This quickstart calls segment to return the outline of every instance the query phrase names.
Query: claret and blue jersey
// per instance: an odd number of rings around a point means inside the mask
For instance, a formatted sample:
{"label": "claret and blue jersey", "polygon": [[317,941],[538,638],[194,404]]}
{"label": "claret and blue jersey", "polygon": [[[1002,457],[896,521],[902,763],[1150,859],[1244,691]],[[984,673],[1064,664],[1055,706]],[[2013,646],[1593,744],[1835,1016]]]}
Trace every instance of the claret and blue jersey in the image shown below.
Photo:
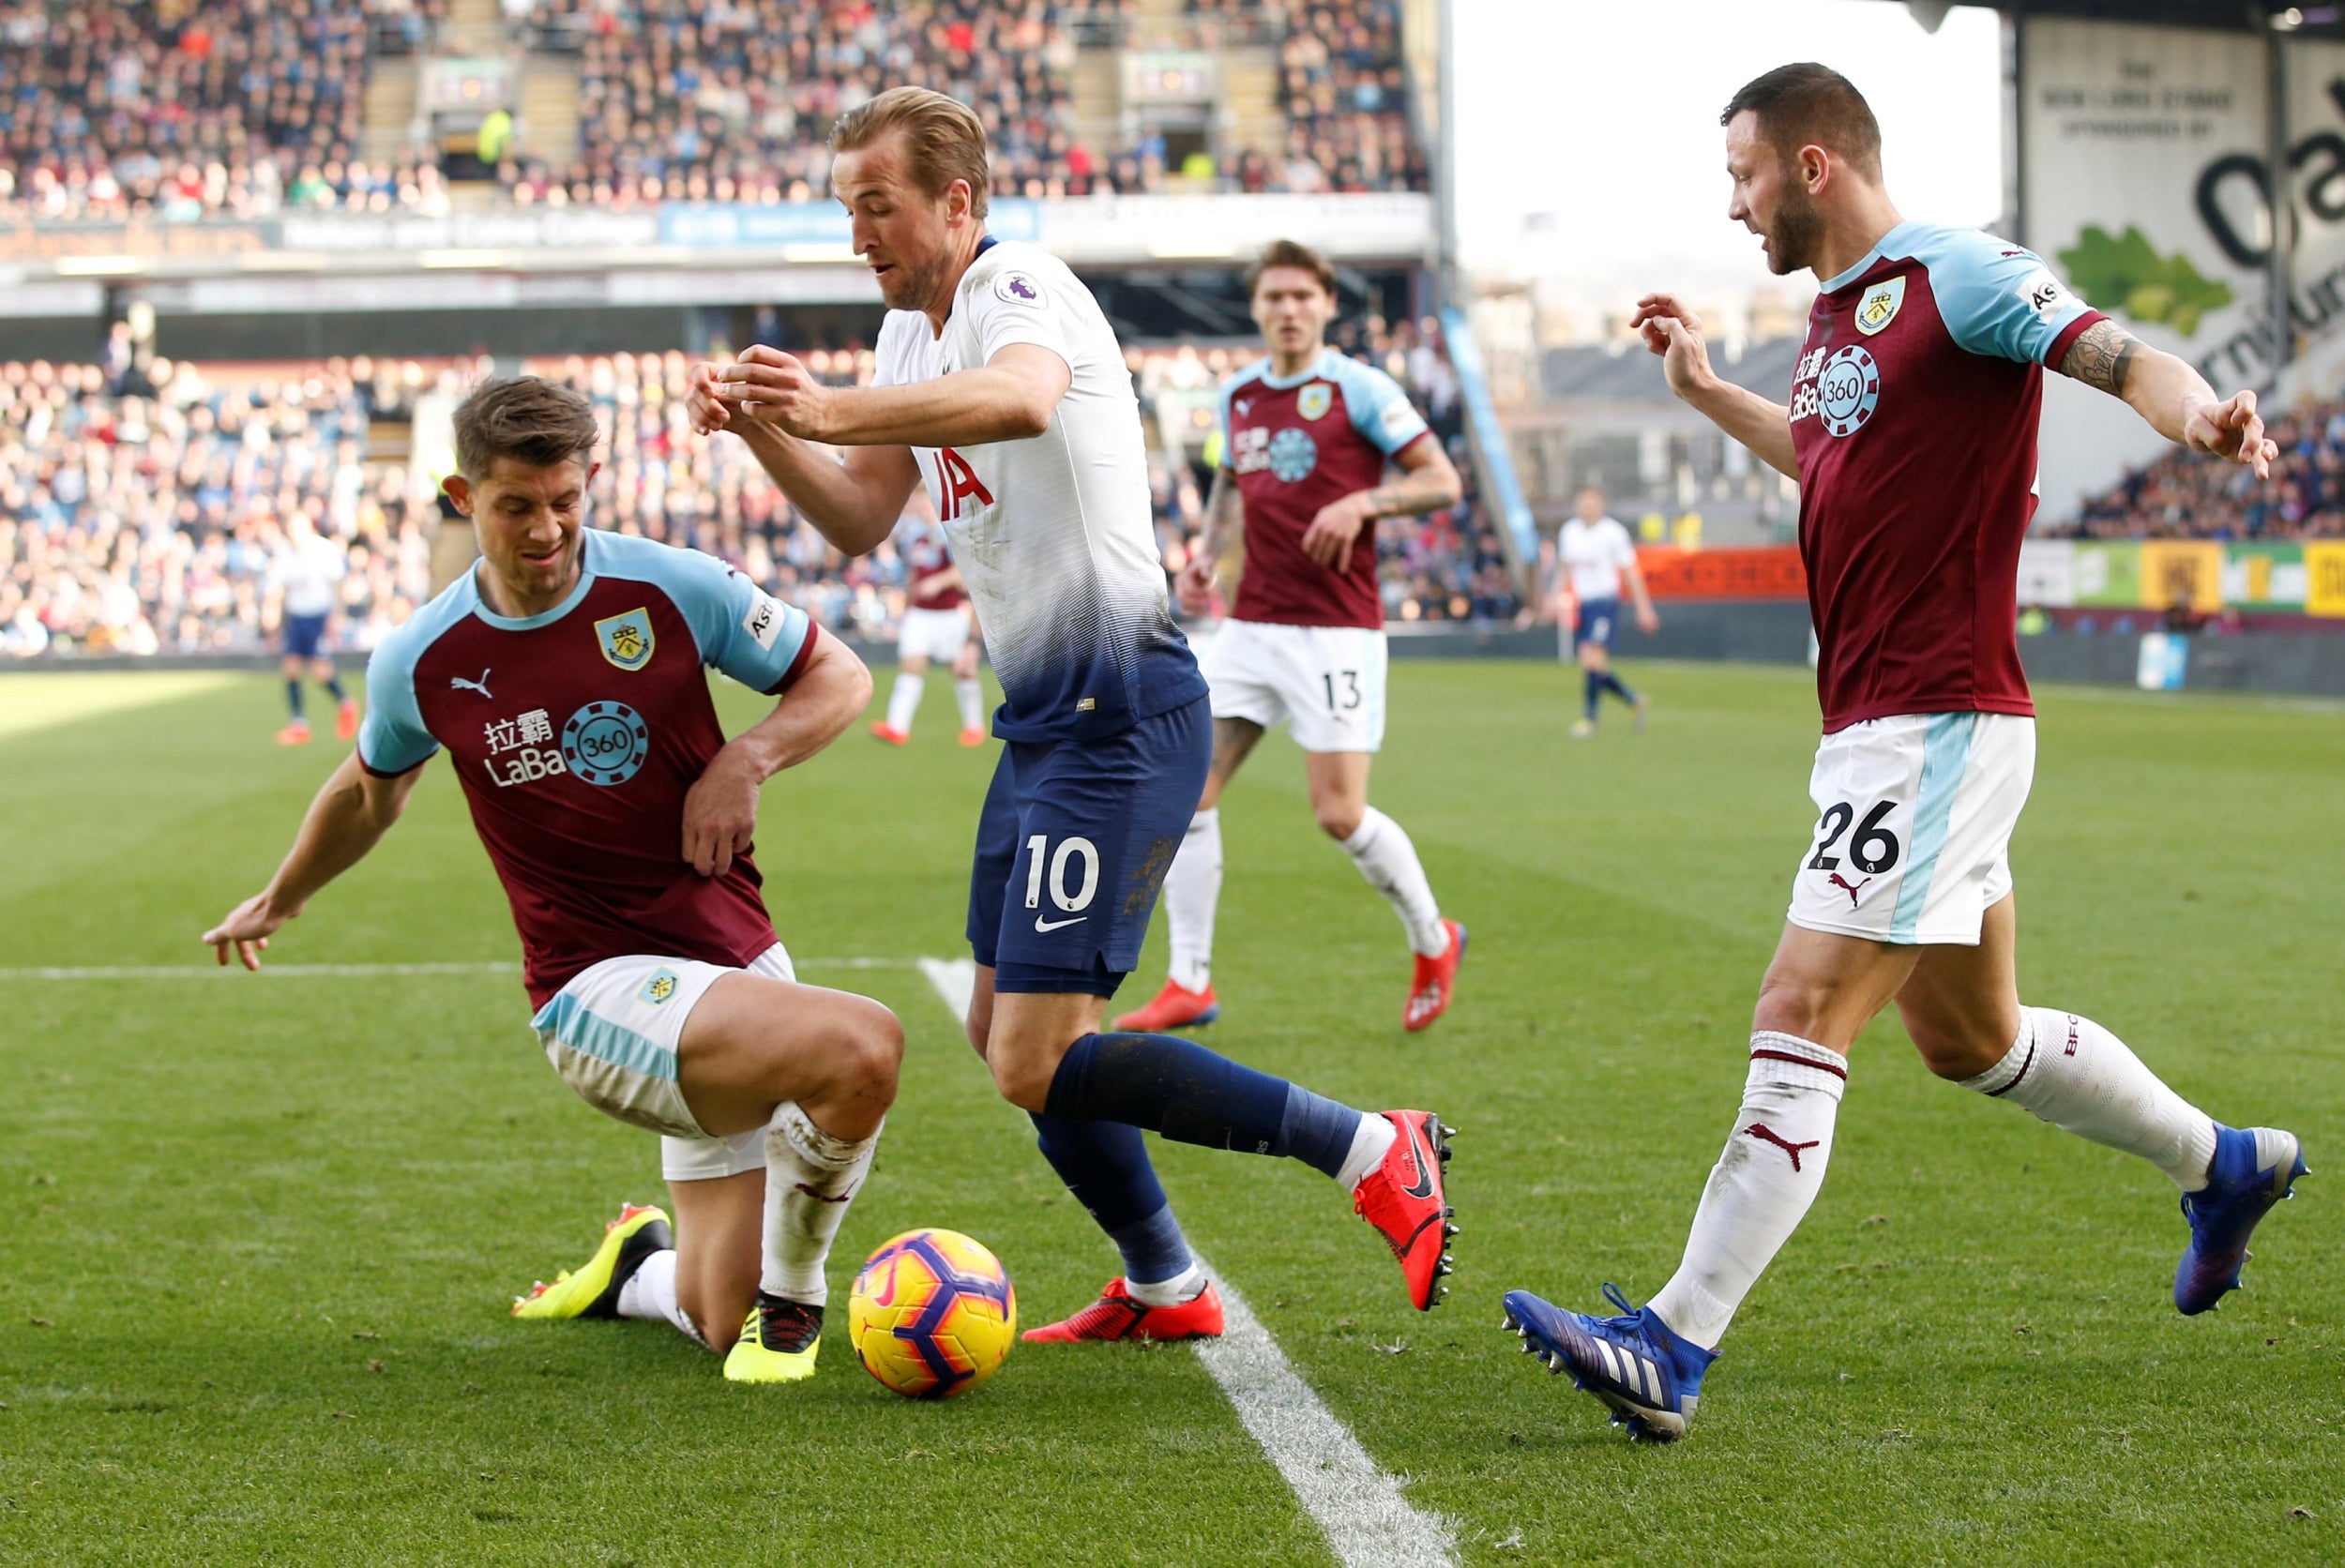
{"label": "claret and blue jersey", "polygon": [[1801,487],[1800,538],[1820,647],[1819,686],[1826,731],[1890,715],[1966,711],[2033,714],[2015,639],[2018,551],[2033,514],[2043,367],[2059,365],[2078,338],[2103,317],[2072,295],[2033,252],[1980,231],[1907,222],[1891,229],[1862,260],[1822,286],[1791,391],[1790,416]]}
{"label": "claret and blue jersey", "polygon": [[490,610],[469,571],[385,640],[369,662],[369,708],[358,739],[360,763],[378,776],[402,775],[446,748],[511,905],[525,952],[525,979],[537,1005],[593,963],[632,954],[670,955],[742,968],[776,942],[753,862],[744,855],[722,876],[702,878],[682,858],[683,800],[725,742],[707,685],[706,666],[764,693],[783,690],[810,656],[817,633],[802,611],[765,595],[743,575],[699,552],[590,529],[582,534],[581,580],[561,605],[536,616],[510,619]]}

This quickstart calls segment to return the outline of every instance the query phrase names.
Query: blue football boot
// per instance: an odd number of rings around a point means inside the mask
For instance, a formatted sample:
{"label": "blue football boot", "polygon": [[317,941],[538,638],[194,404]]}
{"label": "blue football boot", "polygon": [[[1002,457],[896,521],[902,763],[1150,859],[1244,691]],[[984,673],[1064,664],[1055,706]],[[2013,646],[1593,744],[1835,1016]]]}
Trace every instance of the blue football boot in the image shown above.
{"label": "blue football boot", "polygon": [[1612,1419],[1637,1439],[1665,1442],[1681,1437],[1696,1411],[1702,1376],[1717,1355],[1679,1337],[1648,1307],[1633,1309],[1616,1286],[1607,1283],[1603,1292],[1623,1315],[1603,1319],[1560,1309],[1526,1290],[1508,1291],[1505,1297],[1505,1326],[1520,1335],[1524,1351],[1537,1353],[1552,1373],[1569,1372],[1577,1388],[1594,1395],[1613,1410]]}
{"label": "blue football boot", "polygon": [[2264,1214],[2282,1199],[2292,1197],[2293,1180],[2307,1173],[2295,1135],[2271,1128],[2234,1129],[2218,1124],[2207,1186],[2181,1197],[2181,1210],[2191,1227],[2192,1237],[2178,1265],[2174,1284],[2174,1304],[2184,1315],[2196,1315],[2215,1307],[2224,1294],[2238,1287],[2250,1236]]}

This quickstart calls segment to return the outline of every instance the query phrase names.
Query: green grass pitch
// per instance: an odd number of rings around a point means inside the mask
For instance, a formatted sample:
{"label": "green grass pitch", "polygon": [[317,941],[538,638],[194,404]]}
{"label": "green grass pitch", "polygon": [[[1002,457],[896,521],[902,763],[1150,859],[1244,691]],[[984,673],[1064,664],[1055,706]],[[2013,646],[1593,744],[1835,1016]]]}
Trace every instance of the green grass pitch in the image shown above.
{"label": "green grass pitch", "polygon": [[[1667,1277],[1741,1085],[1748,1010],[1808,827],[1814,700],[1803,671],[1655,666],[1651,731],[1567,742],[1577,676],[1549,664],[1399,662],[1375,799],[1412,831],[1446,907],[1474,931],[1457,1008],[1423,1038],[1399,1029],[1407,962],[1395,920],[1309,821],[1297,753],[1274,737],[1228,795],[1217,1048],[1360,1105],[1429,1105],[1463,1127],[1451,1188],[1464,1229],[1450,1303],[1413,1315],[1386,1255],[1325,1181],[1300,1166],[1159,1145],[1160,1167],[1192,1239],[1248,1296],[1298,1370],[1418,1506],[1450,1518],[1466,1562],[2312,1562],[2345,1560],[2345,1160],[2344,719],[2333,706],[2057,691],[2045,696],[2038,783],[2016,844],[2026,994],[2098,1018],[2218,1118],[2295,1128],[2316,1174],[2262,1232],[2247,1291],[2192,1321],[2168,1301],[2184,1227],[2156,1171],[1929,1078],[1889,1018],[1861,1042],[1823,1198],[1739,1319],[1687,1443],[1636,1449],[1498,1329],[1500,1292],[1522,1285],[1586,1307],[1608,1278],[1641,1299]],[[589,1111],[546,1068],[513,976],[9,980],[0,1150],[0,1560],[14,1562],[1040,1563],[1325,1563],[1324,1541],[1188,1349],[1025,1347],[975,1396],[935,1407],[898,1401],[857,1370],[838,1329],[854,1260],[913,1224],[962,1228],[1002,1254],[1031,1323],[1081,1304],[1115,1266],[915,969],[809,966],[806,979],[869,989],[900,1013],[910,1036],[901,1102],[835,1259],[833,1337],[812,1384],[745,1390],[661,1324],[516,1324],[509,1295],[583,1256],[621,1200],[658,1195],[654,1140]],[[0,677],[6,965],[178,965],[207,959],[196,933],[265,878],[337,747],[273,748],[278,686],[260,676]],[[959,956],[968,839],[991,754],[956,749],[941,679],[905,752],[856,734],[767,790],[759,851],[779,930],[802,960]],[[509,960],[516,939],[451,777],[436,763],[400,829],[273,945],[283,963]],[[1126,1002],[1161,976],[1161,932]],[[757,700],[726,687],[728,722],[746,723]]]}

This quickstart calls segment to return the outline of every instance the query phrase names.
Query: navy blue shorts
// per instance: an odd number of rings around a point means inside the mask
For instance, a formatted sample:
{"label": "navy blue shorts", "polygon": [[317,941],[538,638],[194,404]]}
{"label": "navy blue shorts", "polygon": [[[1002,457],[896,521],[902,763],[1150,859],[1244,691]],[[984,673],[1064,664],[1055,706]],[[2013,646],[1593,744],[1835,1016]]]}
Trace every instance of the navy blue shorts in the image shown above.
{"label": "navy blue shorts", "polygon": [[1203,697],[1114,734],[1091,741],[1007,742],[982,807],[972,875],[967,933],[976,963],[995,969],[996,991],[1078,992],[1110,997],[1135,966],[1164,877],[1196,808],[1212,758],[1209,701]]}
{"label": "navy blue shorts", "polygon": [[1583,600],[1579,603],[1575,626],[1575,644],[1589,642],[1607,649],[1611,649],[1620,620],[1621,602],[1617,596]]}
{"label": "navy blue shorts", "polygon": [[283,652],[285,656],[306,658],[320,657],[328,616],[322,613],[310,616],[287,614],[282,619]]}

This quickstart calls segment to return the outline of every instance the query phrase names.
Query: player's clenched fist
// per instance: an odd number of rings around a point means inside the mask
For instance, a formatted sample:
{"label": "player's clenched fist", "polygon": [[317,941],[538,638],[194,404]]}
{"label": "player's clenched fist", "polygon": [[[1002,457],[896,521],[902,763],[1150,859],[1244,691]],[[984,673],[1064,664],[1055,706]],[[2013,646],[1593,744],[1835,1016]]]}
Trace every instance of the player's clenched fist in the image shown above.
{"label": "player's clenched fist", "polygon": [[832,398],[832,390],[817,380],[796,357],[764,345],[751,345],[731,364],[718,369],[713,389],[718,400],[788,434],[808,439],[823,439]]}
{"label": "player's clenched fist", "polygon": [[691,371],[688,393],[688,415],[695,431],[703,435],[710,435],[728,428],[731,423],[731,411],[717,393],[718,366],[704,361],[695,366]]}

